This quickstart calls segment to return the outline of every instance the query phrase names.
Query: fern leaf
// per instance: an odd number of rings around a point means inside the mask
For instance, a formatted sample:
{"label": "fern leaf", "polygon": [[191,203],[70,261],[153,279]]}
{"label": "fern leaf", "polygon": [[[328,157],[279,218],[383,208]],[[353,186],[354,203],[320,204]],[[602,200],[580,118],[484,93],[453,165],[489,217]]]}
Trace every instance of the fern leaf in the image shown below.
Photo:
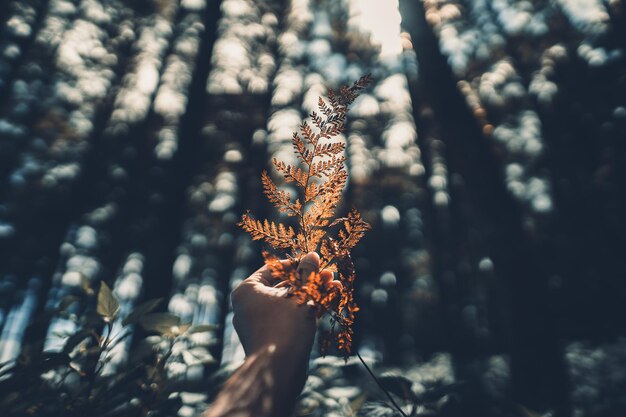
{"label": "fern leaf", "polygon": [[327,176],[327,180],[325,182],[318,186],[318,196],[331,193],[338,192],[340,193],[343,189],[347,181],[347,173],[343,165],[337,165],[331,174]]}
{"label": "fern leaf", "polygon": [[310,182],[312,183],[309,183],[305,191],[304,198],[305,203],[308,202],[313,201],[319,194],[319,190],[318,185],[314,182]]}
{"label": "fern leaf", "polygon": [[346,144],[342,142],[332,142],[334,143],[329,143],[318,146],[315,153],[316,156],[327,156],[331,157],[339,154],[346,150]]}
{"label": "fern leaf", "polygon": [[306,165],[310,165],[314,157],[313,153],[309,150],[300,136],[294,131],[292,140],[293,146],[296,152],[296,154]]}
{"label": "fern leaf", "polygon": [[303,136],[307,141],[308,144],[313,146],[314,147],[316,146],[319,140],[320,136],[319,134],[313,132],[311,126],[305,121],[301,123],[300,130],[300,131]]}
{"label": "fern leaf", "polygon": [[371,74],[366,74],[353,83],[353,86],[350,87],[351,92],[355,93],[365,88],[373,81],[373,76],[372,78]]}
{"label": "fern leaf", "polygon": [[354,207],[348,214],[346,218],[338,219],[331,223],[330,228],[340,222],[343,223],[344,229],[339,231],[339,247],[343,250],[347,251],[353,248],[357,244],[367,231],[371,229],[371,226],[363,220],[361,215]]}
{"label": "fern leaf", "polygon": [[335,94],[334,90],[330,89],[329,88],[328,94],[328,98],[330,103],[334,110],[335,109],[340,105]]}
{"label": "fern leaf", "polygon": [[309,226],[309,230],[313,230],[321,227],[325,227],[329,224],[340,201],[341,197],[341,189],[336,189],[332,192],[326,193],[315,200],[315,201],[304,216],[304,222]]}
{"label": "fern leaf", "polygon": [[280,223],[278,227],[274,222],[267,221],[267,219],[263,221],[253,219],[249,213],[247,213],[242,216],[242,221],[238,225],[251,235],[253,240],[260,240],[262,239],[275,249],[288,249],[293,248],[293,238],[295,235],[295,231],[290,227],[286,227]]}
{"label": "fern leaf", "polygon": [[321,161],[311,165],[310,175],[321,178],[324,176],[329,177],[332,171],[338,167],[338,166],[342,166],[346,159],[346,158],[342,156],[340,157],[334,156],[330,159]]}
{"label": "fern leaf", "polygon": [[326,103],[323,99],[322,97],[319,97],[318,103],[318,107],[321,113],[328,117],[333,113],[333,111]]}
{"label": "fern leaf", "polygon": [[301,231],[297,234],[296,243],[297,247],[301,254],[302,253],[306,253],[308,252],[307,243],[307,238],[306,240],[304,233],[306,225],[302,231]]}
{"label": "fern leaf", "polygon": [[[292,202],[290,193],[280,190],[267,172],[263,171],[261,177],[264,193],[268,199],[280,212],[299,217],[298,231],[281,223],[254,219],[249,212],[243,215],[239,226],[249,233],[254,240],[263,240],[276,250],[289,251],[288,258],[292,260],[292,268],[285,268],[277,257],[264,253],[265,260],[274,278],[286,281],[292,290],[292,294],[299,303],[312,302],[321,314],[331,308],[334,313],[331,319],[331,334],[335,337],[338,348],[348,355],[352,344],[354,314],[359,310],[354,300],[354,282],[356,275],[350,255],[350,251],[370,228],[354,208],[345,217],[334,220],[348,176],[345,166],[346,143],[331,140],[344,131],[348,108],[371,81],[371,76],[367,75],[357,80],[351,87],[344,86],[337,91],[329,90],[327,101],[320,97],[318,101],[318,112],[312,111],[310,115],[312,122],[303,121],[298,132],[294,132],[292,142],[296,155],[305,169],[274,158],[272,162],[277,172],[282,174],[285,183],[294,183],[301,197]],[[342,284],[341,291],[321,279],[321,274],[312,274],[305,283],[297,274],[295,266],[301,255],[316,249],[321,255],[323,267],[336,271]],[[333,226],[341,226],[336,240],[327,235]]]}
{"label": "fern leaf", "polygon": [[325,235],[326,233],[323,227],[319,227],[312,230],[310,232],[308,240],[308,245],[311,251],[312,250],[317,250],[318,247],[322,239]]}
{"label": "fern leaf", "polygon": [[299,187],[305,188],[307,184],[307,173],[300,168],[295,167],[287,164],[274,158],[273,163],[277,171],[283,174],[284,178],[287,183],[295,182]]}
{"label": "fern leaf", "polygon": [[339,123],[332,122],[334,123],[330,124],[326,124],[328,125],[320,132],[320,136],[326,139],[330,139],[334,136],[338,135],[343,132],[343,122]]}
{"label": "fern leaf", "polygon": [[290,193],[279,190],[266,171],[264,170],[261,175],[262,183],[264,189],[264,193],[267,197],[270,203],[271,203],[281,212],[286,213],[290,216],[300,216],[301,204],[297,199],[295,203],[291,203],[291,198]]}
{"label": "fern leaf", "polygon": [[309,115],[313,121],[314,125],[320,130],[323,129],[324,125],[324,120],[317,112],[313,111]]}

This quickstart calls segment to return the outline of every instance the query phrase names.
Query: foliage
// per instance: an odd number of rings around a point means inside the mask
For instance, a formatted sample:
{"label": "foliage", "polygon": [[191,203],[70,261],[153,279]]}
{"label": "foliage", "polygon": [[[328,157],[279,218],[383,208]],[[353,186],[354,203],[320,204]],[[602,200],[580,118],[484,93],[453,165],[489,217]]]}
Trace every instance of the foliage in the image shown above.
{"label": "foliage", "polygon": [[[468,390],[465,384],[454,382],[451,364],[441,357],[435,358],[417,365],[404,366],[400,368],[384,369],[375,383],[366,377],[362,363],[356,358],[351,358],[346,362],[340,358],[330,355],[324,358],[317,358],[312,362],[307,382],[296,407],[295,416],[319,417],[332,415],[351,417],[399,417],[487,415],[468,412],[469,405],[476,400],[474,391]],[[523,417],[515,413],[500,413],[514,417]],[[393,404],[389,400],[388,394],[393,397]]]}
{"label": "foliage", "polygon": [[[138,306],[122,320],[120,316],[120,303],[106,283],[101,282],[97,295],[84,279],[82,296],[68,295],[62,299],[53,314],[60,318],[75,321],[78,330],[72,334],[59,334],[54,336],[65,338],[63,345],[57,349],[44,351],[44,332],[40,330],[47,328],[49,318],[44,315],[35,320],[28,332],[33,340],[26,340],[17,360],[0,365],[0,408],[6,417],[27,415],[42,416],[84,416],[173,415],[180,406],[180,399],[169,395],[172,389],[168,386],[166,365],[175,342],[191,334],[213,330],[212,326],[204,325],[192,326],[182,323],[179,317],[166,313],[152,312],[161,304],[162,299],[146,301]],[[159,334],[155,340],[142,339],[129,350],[129,359],[123,367],[112,372],[106,372],[106,366],[111,360],[115,347],[132,335],[133,325],[140,325],[146,332]],[[79,316],[75,311],[87,311]]]}
{"label": "foliage", "polygon": [[[298,191],[298,197],[293,200],[290,193],[279,188],[266,170],[261,176],[264,193],[279,212],[297,219],[297,228],[278,222],[254,219],[249,212],[243,215],[239,225],[256,240],[263,240],[274,249],[287,255],[295,265],[302,255],[316,250],[321,256],[321,266],[336,272],[342,285],[341,289],[326,284],[319,273],[313,275],[304,283],[296,273],[295,268],[285,269],[277,257],[265,252],[264,257],[274,276],[287,284],[300,303],[312,301],[320,313],[331,311],[331,332],[322,339],[322,352],[326,352],[332,339],[336,338],[337,346],[346,356],[351,352],[353,315],[359,310],[353,298],[355,270],[349,253],[370,227],[355,208],[349,211],[346,217],[334,218],[348,177],[345,165],[345,143],[332,140],[343,132],[349,107],[372,79],[370,75],[364,75],[350,87],[342,86],[336,94],[332,89],[328,93],[328,103],[320,96],[318,103],[319,113],[314,111],[310,114],[313,126],[307,121],[302,122],[299,133],[294,131],[292,143],[300,163],[296,166],[274,158],[272,162],[277,173],[282,174],[285,184],[293,183]],[[337,238],[330,237],[329,232],[338,226]],[[339,325],[339,330],[335,331],[335,325]]]}

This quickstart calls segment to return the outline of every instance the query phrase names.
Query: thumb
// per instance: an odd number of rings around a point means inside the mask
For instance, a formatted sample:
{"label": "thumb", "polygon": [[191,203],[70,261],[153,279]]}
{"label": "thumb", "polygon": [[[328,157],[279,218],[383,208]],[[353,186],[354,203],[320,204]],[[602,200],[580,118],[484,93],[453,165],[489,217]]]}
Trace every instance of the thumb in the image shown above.
{"label": "thumb", "polygon": [[307,283],[306,282],[311,273],[315,272],[315,273],[319,272],[320,263],[320,259],[319,255],[315,252],[310,252],[304,256],[300,261],[297,269],[297,273],[303,283]]}

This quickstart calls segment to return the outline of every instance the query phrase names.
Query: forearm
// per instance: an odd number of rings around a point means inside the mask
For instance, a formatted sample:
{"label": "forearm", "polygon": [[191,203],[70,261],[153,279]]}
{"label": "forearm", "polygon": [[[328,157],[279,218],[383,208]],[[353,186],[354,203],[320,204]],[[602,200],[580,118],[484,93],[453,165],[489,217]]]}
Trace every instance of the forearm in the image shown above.
{"label": "forearm", "polygon": [[297,397],[300,393],[306,377],[306,368],[308,359],[287,350],[278,348],[274,345],[269,345],[246,358],[244,363],[228,380],[211,407],[202,417],[227,417],[231,416],[246,417],[286,417],[291,415]]}

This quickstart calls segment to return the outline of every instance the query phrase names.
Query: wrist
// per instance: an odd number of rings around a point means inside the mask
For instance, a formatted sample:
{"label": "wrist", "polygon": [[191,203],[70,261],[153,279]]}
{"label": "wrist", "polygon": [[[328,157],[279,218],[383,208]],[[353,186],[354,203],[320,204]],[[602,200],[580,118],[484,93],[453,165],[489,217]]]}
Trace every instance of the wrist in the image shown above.
{"label": "wrist", "polygon": [[286,362],[293,362],[308,361],[310,356],[313,342],[313,336],[309,341],[307,335],[299,335],[295,337],[288,335],[283,335],[279,337],[275,334],[269,334],[258,334],[252,339],[257,342],[254,344],[249,343],[249,348],[248,355],[263,353],[270,353],[272,358],[281,358]]}
{"label": "wrist", "polygon": [[268,343],[261,346],[254,351],[253,355],[267,358],[271,365],[287,372],[280,372],[283,373],[292,373],[301,370],[304,364],[308,366],[310,351],[299,351],[292,345],[281,343]]}
{"label": "wrist", "polygon": [[310,353],[310,351],[300,352],[295,349],[293,344],[283,343],[269,343],[258,350],[256,354],[262,357],[266,357],[275,379],[276,385],[282,389],[282,392],[292,392],[294,398],[299,395],[305,383],[307,375]]}

